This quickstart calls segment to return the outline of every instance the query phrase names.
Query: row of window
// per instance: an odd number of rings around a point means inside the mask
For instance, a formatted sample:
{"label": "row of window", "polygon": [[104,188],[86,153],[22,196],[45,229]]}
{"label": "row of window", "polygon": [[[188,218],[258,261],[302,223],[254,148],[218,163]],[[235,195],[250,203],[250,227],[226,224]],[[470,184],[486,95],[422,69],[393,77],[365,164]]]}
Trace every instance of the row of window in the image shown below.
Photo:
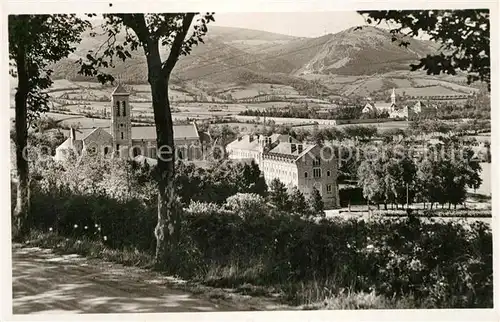
{"label": "row of window", "polygon": [[[122,116],[126,116],[127,115],[126,108],[126,102],[124,101],[122,101]],[[116,104],[116,116],[121,116],[120,113],[120,101],[117,101]]]}
{"label": "row of window", "polygon": [[[313,168],[313,178],[321,178],[321,168]],[[331,176],[331,171],[329,170],[327,170],[326,174],[328,178],[329,177]],[[304,175],[305,178],[308,178],[308,172],[305,172]]]}
{"label": "row of window", "polygon": [[296,175],[296,172],[292,171],[289,171],[281,169],[277,167],[269,166],[269,167],[265,169],[265,171],[271,173],[275,173],[279,175],[293,176]]}

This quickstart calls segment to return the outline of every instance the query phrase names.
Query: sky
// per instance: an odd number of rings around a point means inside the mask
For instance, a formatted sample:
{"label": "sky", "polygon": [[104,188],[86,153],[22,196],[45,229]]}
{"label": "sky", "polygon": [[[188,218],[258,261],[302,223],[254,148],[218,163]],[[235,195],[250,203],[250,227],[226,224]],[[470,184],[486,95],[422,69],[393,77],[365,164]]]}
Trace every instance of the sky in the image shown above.
{"label": "sky", "polygon": [[[238,27],[243,28],[260,30],[301,37],[316,37],[331,33],[335,33],[347,29],[351,27],[365,24],[364,18],[354,11],[338,11],[334,12],[272,12],[250,13],[225,13],[217,12],[215,15],[215,21],[214,26]],[[382,23],[379,27],[384,27]]]}

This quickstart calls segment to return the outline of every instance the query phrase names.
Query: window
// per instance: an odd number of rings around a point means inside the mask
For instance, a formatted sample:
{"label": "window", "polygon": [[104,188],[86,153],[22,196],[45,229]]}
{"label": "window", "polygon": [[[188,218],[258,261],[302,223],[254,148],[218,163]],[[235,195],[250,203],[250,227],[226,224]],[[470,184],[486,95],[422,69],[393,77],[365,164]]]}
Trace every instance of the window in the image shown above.
{"label": "window", "polygon": [[122,141],[124,138],[124,134],[125,133],[121,132],[121,137]]}
{"label": "window", "polygon": [[327,193],[331,193],[332,191],[332,186],[331,185],[327,185],[326,188]]}
{"label": "window", "polygon": [[314,168],[313,171],[313,177],[316,178],[320,178],[321,176],[321,169],[319,168]]}
{"label": "window", "polygon": [[313,159],[313,166],[319,166],[320,164],[320,160],[319,159],[315,159],[314,161]]}
{"label": "window", "polygon": [[331,173],[328,169],[327,173],[327,177],[330,177],[331,175]]}
{"label": "window", "polygon": [[126,116],[126,103],[124,100],[122,103],[123,112],[123,116]]}
{"label": "window", "polygon": [[104,154],[106,154],[106,156],[109,152],[109,147],[104,147]]}
{"label": "window", "polygon": [[120,144],[117,144],[116,146],[116,150],[119,151],[120,149]]}
{"label": "window", "polygon": [[156,147],[152,147],[151,150],[151,157],[153,158],[157,158],[157,151]]}
{"label": "window", "polygon": [[137,147],[134,147],[133,152],[133,156],[135,157],[139,155],[141,155],[141,149]]}
{"label": "window", "polygon": [[120,116],[120,103],[118,100],[116,103],[116,116]]}
{"label": "window", "polygon": [[121,124],[120,123],[120,127],[123,127],[125,125]]}
{"label": "window", "polygon": [[304,174],[305,179],[306,178],[308,177],[308,173],[306,171]]}

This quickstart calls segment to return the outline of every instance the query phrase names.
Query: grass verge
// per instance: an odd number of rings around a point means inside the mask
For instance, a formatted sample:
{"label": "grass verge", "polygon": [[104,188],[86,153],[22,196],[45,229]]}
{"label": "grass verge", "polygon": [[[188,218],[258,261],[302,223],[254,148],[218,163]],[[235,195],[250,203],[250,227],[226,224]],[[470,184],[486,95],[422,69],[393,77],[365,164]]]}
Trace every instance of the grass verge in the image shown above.
{"label": "grass verge", "polygon": [[[250,273],[245,270],[239,270],[236,263],[225,267],[214,267],[194,280],[186,281],[176,278],[172,278],[169,286],[177,289],[181,289],[217,302],[229,302],[236,307],[246,310],[266,310],[289,309],[307,310],[330,309],[406,309],[421,307],[411,296],[402,300],[389,299],[374,292],[353,292],[343,289],[335,289],[335,281],[315,281],[304,283],[293,283],[276,286],[267,286],[253,285],[245,281],[245,275]],[[124,265],[137,267],[145,269],[153,269],[153,257],[149,254],[133,249],[114,250],[106,247],[103,243],[85,238],[68,238],[50,232],[32,231],[25,241],[25,245],[48,248],[59,254],[76,254],[90,258],[95,258]]]}

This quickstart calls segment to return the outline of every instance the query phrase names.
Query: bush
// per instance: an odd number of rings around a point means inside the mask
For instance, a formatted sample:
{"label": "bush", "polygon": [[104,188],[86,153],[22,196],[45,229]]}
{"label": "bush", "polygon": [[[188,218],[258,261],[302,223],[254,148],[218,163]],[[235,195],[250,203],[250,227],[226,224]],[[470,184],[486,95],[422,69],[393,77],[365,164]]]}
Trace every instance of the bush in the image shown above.
{"label": "bush", "polygon": [[[493,286],[492,281],[492,231],[485,223],[436,222],[431,219],[422,221],[417,218],[381,219],[366,221],[354,219],[311,220],[274,209],[268,209],[262,196],[252,194],[238,194],[228,198],[224,208],[216,204],[192,202],[183,214],[181,222],[180,246],[175,249],[178,261],[169,265],[170,272],[182,277],[214,282],[232,287],[246,283],[257,285],[278,287],[289,295],[292,301],[301,301],[299,286],[303,283],[320,283],[328,292],[317,292],[316,299],[331,294],[340,294],[342,289],[366,293],[375,291],[378,295],[398,300],[412,295],[422,307],[492,307]],[[114,199],[104,190],[86,188],[80,191],[42,181],[33,183],[32,206],[36,211],[34,225],[36,229],[46,232],[51,230],[60,235],[97,241],[112,249],[136,249],[152,255],[155,249],[156,206],[154,201],[143,200],[135,195]],[[70,180],[80,181],[79,176],[69,176]],[[67,177],[58,175],[60,181]]]}
{"label": "bush", "polygon": [[238,193],[226,199],[225,207],[242,216],[255,216],[264,215],[268,212],[269,208],[266,203],[265,199],[261,196],[256,194],[250,193]]}

